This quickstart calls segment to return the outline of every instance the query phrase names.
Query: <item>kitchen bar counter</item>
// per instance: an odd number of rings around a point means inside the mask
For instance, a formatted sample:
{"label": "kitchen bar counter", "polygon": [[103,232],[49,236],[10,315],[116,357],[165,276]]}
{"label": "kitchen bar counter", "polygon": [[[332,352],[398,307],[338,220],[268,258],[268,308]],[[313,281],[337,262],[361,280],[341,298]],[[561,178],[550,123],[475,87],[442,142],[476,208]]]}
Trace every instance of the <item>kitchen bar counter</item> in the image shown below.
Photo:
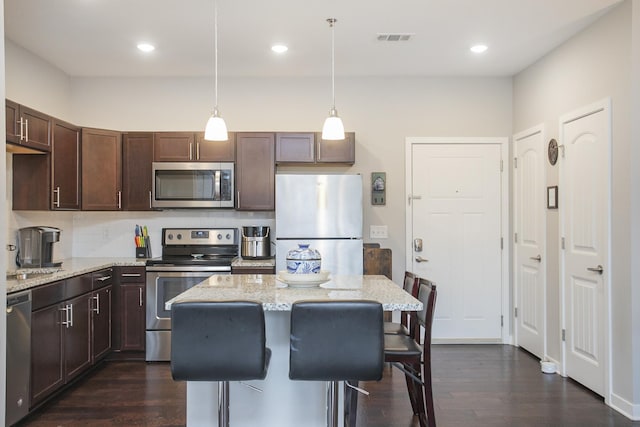
{"label": "kitchen bar counter", "polygon": [[71,258],[62,260],[62,265],[58,267],[30,268],[22,268],[15,270],[7,270],[7,276],[13,275],[17,272],[26,272],[30,275],[25,279],[6,279],[7,286],[6,290],[7,294],[15,292],[30,289],[45,284],[75,276],[115,266],[145,266],[146,259],[138,259],[130,257],[131,258]]}
{"label": "kitchen bar counter", "polygon": [[[174,303],[189,301],[213,301],[250,300],[262,302],[264,308],[267,345],[272,351],[267,377],[261,381],[246,381],[264,392],[257,392],[236,381],[230,384],[230,422],[234,427],[252,427],[258,425],[262,427],[326,427],[326,388],[324,382],[312,381],[293,381],[288,378],[289,360],[290,312],[293,302],[301,300],[329,300],[362,299],[379,301],[386,311],[396,310],[415,311],[422,309],[422,304],[384,276],[335,276],[329,281],[317,287],[305,288],[293,288],[278,280],[276,275],[217,275],[209,278],[166,303],[167,310]],[[217,425],[217,382],[187,382],[187,427]],[[342,387],[340,387],[340,406],[338,410],[342,411]],[[344,425],[340,416],[339,427]]]}

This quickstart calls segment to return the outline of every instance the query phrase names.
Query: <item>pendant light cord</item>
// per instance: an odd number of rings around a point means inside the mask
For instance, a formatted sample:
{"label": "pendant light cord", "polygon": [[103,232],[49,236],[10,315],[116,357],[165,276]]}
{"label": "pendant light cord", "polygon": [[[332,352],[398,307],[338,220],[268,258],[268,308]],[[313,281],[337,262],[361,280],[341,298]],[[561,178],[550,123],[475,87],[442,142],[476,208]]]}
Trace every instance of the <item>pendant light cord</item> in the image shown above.
{"label": "pendant light cord", "polygon": [[332,36],[332,59],[331,63],[332,85],[332,110],[335,110],[335,30],[334,26],[338,19],[332,18],[327,19],[330,25]]}
{"label": "pendant light cord", "polygon": [[218,91],[218,15],[217,0],[214,4],[214,107],[217,111]]}

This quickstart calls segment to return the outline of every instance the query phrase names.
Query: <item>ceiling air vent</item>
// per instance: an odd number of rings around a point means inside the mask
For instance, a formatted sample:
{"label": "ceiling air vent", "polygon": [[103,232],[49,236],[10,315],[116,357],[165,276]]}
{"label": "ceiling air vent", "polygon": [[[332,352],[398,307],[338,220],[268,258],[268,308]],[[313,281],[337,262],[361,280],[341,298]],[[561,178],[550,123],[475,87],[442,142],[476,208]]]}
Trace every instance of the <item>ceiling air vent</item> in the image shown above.
{"label": "ceiling air vent", "polygon": [[387,41],[391,42],[400,41],[408,41],[415,34],[411,33],[378,33],[377,36],[377,40],[380,41]]}

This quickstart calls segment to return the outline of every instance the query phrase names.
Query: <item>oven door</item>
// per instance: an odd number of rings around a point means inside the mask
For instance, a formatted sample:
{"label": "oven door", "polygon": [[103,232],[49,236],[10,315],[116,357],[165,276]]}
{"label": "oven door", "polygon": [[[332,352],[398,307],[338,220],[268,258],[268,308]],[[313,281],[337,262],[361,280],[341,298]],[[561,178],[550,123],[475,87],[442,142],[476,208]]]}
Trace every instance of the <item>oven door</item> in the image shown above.
{"label": "oven door", "polygon": [[146,330],[171,330],[171,312],[165,308],[165,303],[180,294],[203,281],[214,274],[221,274],[216,272],[206,271],[151,271],[147,269],[146,296],[147,307],[146,318]]}

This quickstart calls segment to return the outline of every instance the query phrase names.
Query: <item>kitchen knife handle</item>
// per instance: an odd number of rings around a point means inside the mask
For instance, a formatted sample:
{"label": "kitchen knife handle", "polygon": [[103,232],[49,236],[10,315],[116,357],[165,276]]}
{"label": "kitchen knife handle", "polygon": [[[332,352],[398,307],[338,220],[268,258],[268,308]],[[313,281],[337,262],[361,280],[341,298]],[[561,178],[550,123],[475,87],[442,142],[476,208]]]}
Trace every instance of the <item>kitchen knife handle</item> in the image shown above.
{"label": "kitchen knife handle", "polygon": [[143,307],[143,290],[141,286],[139,289],[139,306],[142,307]]}

